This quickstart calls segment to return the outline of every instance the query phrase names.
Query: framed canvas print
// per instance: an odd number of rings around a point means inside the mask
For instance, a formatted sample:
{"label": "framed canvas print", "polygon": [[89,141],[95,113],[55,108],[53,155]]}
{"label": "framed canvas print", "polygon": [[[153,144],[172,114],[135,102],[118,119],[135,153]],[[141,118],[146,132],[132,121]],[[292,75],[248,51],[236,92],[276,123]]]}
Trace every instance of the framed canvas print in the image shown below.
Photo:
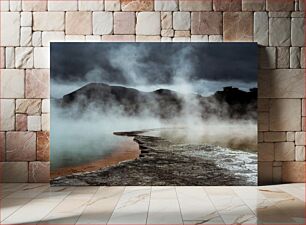
{"label": "framed canvas print", "polygon": [[51,184],[55,186],[70,185],[81,186],[85,185],[120,186],[154,186],[257,185],[257,45],[253,43],[89,43],[51,43]]}

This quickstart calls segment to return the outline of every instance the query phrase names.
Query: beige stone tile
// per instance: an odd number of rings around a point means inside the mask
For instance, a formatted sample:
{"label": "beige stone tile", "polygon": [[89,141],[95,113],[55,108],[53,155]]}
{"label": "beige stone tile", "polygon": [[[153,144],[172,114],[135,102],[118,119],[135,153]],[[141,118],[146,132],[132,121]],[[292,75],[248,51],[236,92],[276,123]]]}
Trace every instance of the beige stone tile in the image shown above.
{"label": "beige stone tile", "polygon": [[46,11],[47,9],[47,1],[43,0],[22,0],[22,10],[25,11]]}
{"label": "beige stone tile", "polygon": [[269,27],[268,16],[267,12],[255,12],[254,15],[254,41],[258,43],[259,45],[268,46],[269,42]]}
{"label": "beige stone tile", "polygon": [[47,183],[49,182],[50,170],[50,163],[48,162],[41,162],[35,161],[37,162],[29,162],[29,182],[38,183]]}
{"label": "beige stone tile", "polygon": [[5,132],[0,132],[0,162],[5,161]]}
{"label": "beige stone tile", "polygon": [[0,1],[0,8],[1,12],[5,12],[9,11],[9,0],[2,0],[4,1]]}
{"label": "beige stone tile", "polygon": [[275,70],[260,70],[258,78],[258,94],[259,98],[304,98],[305,93],[304,80],[305,80],[304,75],[304,71],[299,69],[292,70],[286,69],[279,69]]}
{"label": "beige stone tile", "polygon": [[48,3],[48,11],[77,11],[78,9],[78,0],[71,0],[67,1],[63,0],[49,0]]}
{"label": "beige stone tile", "polygon": [[106,1],[105,2],[105,11],[120,11],[121,7],[120,4],[120,0],[108,0]]}
{"label": "beige stone tile", "polygon": [[85,35],[66,35],[65,38],[66,41],[73,42],[82,42],[86,40],[85,37]]}
{"label": "beige stone tile", "polygon": [[299,99],[273,99],[272,101],[271,99],[270,113],[269,117],[270,129],[272,131],[300,131],[301,129],[301,100]]}
{"label": "beige stone tile", "polygon": [[20,40],[20,13],[16,12],[1,12],[1,33],[0,37],[1,43],[0,41],[1,46],[19,46]]}
{"label": "beige stone tile", "polygon": [[266,7],[268,11],[293,11],[294,7],[294,0],[282,0],[278,1],[272,0],[267,0],[266,3]]}
{"label": "beige stone tile", "polygon": [[191,5],[190,2],[190,0],[179,0],[179,7],[180,11],[212,11],[212,0],[194,0]]}
{"label": "beige stone tile", "polygon": [[103,35],[102,37],[102,41],[107,42],[114,42],[112,41],[121,42],[135,42],[135,35]]}
{"label": "beige stone tile", "polygon": [[296,132],[295,135],[295,144],[298,145],[302,146],[306,145],[305,138],[305,132]]}
{"label": "beige stone tile", "polygon": [[253,41],[253,14],[249,12],[236,12],[232,13],[228,12],[223,13],[223,29],[224,41]]}
{"label": "beige stone tile", "polygon": [[189,12],[174,12],[173,15],[173,29],[176,30],[190,30],[191,23],[190,14]]}
{"label": "beige stone tile", "polygon": [[101,35],[110,34],[113,32],[113,13],[111,12],[93,12],[93,34]]}
{"label": "beige stone tile", "polygon": [[36,159],[36,134],[33,132],[8,132],[6,135],[6,157],[8,161],[32,161]]}
{"label": "beige stone tile", "polygon": [[295,157],[295,149],[294,142],[278,142],[280,143],[275,143],[275,160],[278,161],[294,161]]}
{"label": "beige stone tile", "polygon": [[35,31],[34,33],[33,31],[32,38],[32,45],[35,47],[41,47],[42,45],[42,32],[40,31]]}
{"label": "beige stone tile", "polygon": [[270,18],[269,21],[269,45],[272,46],[278,46],[276,47],[285,46],[290,46],[291,42],[290,33],[290,18]]}
{"label": "beige stone tile", "polygon": [[294,142],[295,140],[295,132],[287,132],[287,139],[285,139],[289,142]]}
{"label": "beige stone tile", "polygon": [[34,220],[36,224],[37,223],[62,201],[62,199],[54,200],[50,200],[34,199],[31,201],[23,207],[16,211],[13,215],[9,216],[6,220],[3,221],[3,223],[8,224],[17,224],[22,223],[22,222],[27,224],[32,223],[33,223]]}
{"label": "beige stone tile", "polygon": [[42,32],[42,45],[45,46],[50,46],[50,42],[63,42],[65,39],[65,33],[61,31],[53,32],[45,31],[47,32]]}
{"label": "beige stone tile", "polygon": [[271,178],[273,177],[272,170],[272,162],[258,162],[258,184],[260,185],[264,185],[271,184],[273,179]]}
{"label": "beige stone tile", "polygon": [[49,112],[48,114],[43,113],[45,114],[42,114],[41,118],[42,126],[42,130],[45,131],[50,131],[50,116]]}
{"label": "beige stone tile", "polygon": [[93,197],[88,203],[85,209],[81,215],[77,222],[77,224],[106,224],[109,220],[113,212],[115,207],[120,199],[125,188],[123,187],[99,187],[98,191],[97,191]]}
{"label": "beige stone tile", "polygon": [[161,12],[161,28],[164,29],[172,29],[173,27],[173,20],[172,13],[170,12]]}
{"label": "beige stone tile", "polygon": [[0,69],[5,68],[6,61],[5,56],[6,58],[6,52],[4,47],[0,47]]}
{"label": "beige stone tile", "polygon": [[[81,11],[102,11],[104,8],[104,1],[102,0],[78,0],[78,9]],[[107,1],[109,0],[105,0]]]}
{"label": "beige stone tile", "polygon": [[261,47],[263,48],[259,48],[259,67],[262,69],[275,69],[276,67],[276,48],[274,47]]}
{"label": "beige stone tile", "polygon": [[15,129],[15,112],[14,107],[15,109],[15,100],[11,99],[0,99],[0,108],[1,106],[0,115],[0,130],[3,131],[10,131]]}
{"label": "beige stone tile", "polygon": [[305,165],[306,162],[285,162],[283,163],[282,172],[282,178],[284,183],[289,182],[289,183],[293,182],[298,183],[302,183],[306,181],[305,176],[306,173],[305,168],[306,168]]}
{"label": "beige stone tile", "polygon": [[32,13],[30,12],[21,12],[21,26],[30,27],[32,26]]}
{"label": "beige stone tile", "polygon": [[85,38],[86,42],[97,42],[101,41],[101,36],[99,35],[86,35]]}
{"label": "beige stone tile", "polygon": [[32,28],[30,27],[21,27],[20,46],[31,46],[32,40]]}
{"label": "beige stone tile", "polygon": [[282,183],[282,173],[281,175],[282,170],[281,166],[273,166],[273,184],[278,184]]}
{"label": "beige stone tile", "polygon": [[33,15],[33,31],[63,31],[65,28],[64,24],[65,18],[65,13],[63,12],[34,12]]}
{"label": "beige stone tile", "polygon": [[301,63],[301,68],[303,68],[304,70],[305,66],[305,48],[303,48],[305,47],[301,48],[301,60],[300,65]]}
{"label": "beige stone tile", "polygon": [[191,40],[191,38],[189,37],[173,37],[172,41],[175,42],[190,42]]}
{"label": "beige stone tile", "polygon": [[223,36],[221,35],[209,35],[209,42],[223,42]]}
{"label": "beige stone tile", "polygon": [[152,0],[121,0],[121,7],[122,11],[152,11],[154,8],[154,1]]}
{"label": "beige stone tile", "polygon": [[39,132],[37,132],[37,160],[40,161],[49,161],[50,159],[50,137],[49,132],[43,131]]}
{"label": "beige stone tile", "polygon": [[213,7],[214,11],[231,11],[233,12],[237,11],[241,11],[242,7],[242,1],[240,0],[225,0],[227,1],[221,0],[213,0]]}
{"label": "beige stone tile", "polygon": [[26,98],[49,98],[50,96],[50,79],[49,70],[39,69],[35,69],[33,70],[27,70],[26,73]]}
{"label": "beige stone tile", "polygon": [[262,162],[265,161],[273,161],[274,159],[274,143],[258,143],[258,160]]}
{"label": "beige stone tile", "polygon": [[25,196],[25,198],[14,199],[6,198],[2,199],[1,202],[1,210],[0,208],[1,216],[1,220],[5,220],[7,217],[11,215],[16,211],[21,208],[26,204],[32,200],[32,199]]}
{"label": "beige stone tile", "polygon": [[19,69],[22,68],[33,68],[33,48],[31,47],[19,47],[15,48],[15,67]]}
{"label": "beige stone tile", "polygon": [[286,141],[286,136],[287,138],[286,132],[265,132],[264,135],[264,141],[267,142],[279,142]]}
{"label": "beige stone tile", "polygon": [[151,197],[150,202],[149,211],[147,221],[148,224],[181,224],[183,223],[180,211],[179,203],[177,199],[176,192],[174,187],[152,187]]}
{"label": "beige stone tile", "polygon": [[305,6],[304,0],[299,0],[299,9],[300,11],[304,11],[305,9],[304,5]]}
{"label": "beige stone tile", "polygon": [[289,12],[269,12],[269,17],[272,18],[290,18],[290,14],[292,13]]}
{"label": "beige stone tile", "polygon": [[291,40],[292,46],[298,46],[302,47],[305,46],[305,42],[304,27],[304,18],[292,18],[291,23]]}
{"label": "beige stone tile", "polygon": [[136,42],[160,42],[161,37],[159,36],[149,36],[141,35],[137,35],[136,38]]}
{"label": "beige stone tile", "polygon": [[1,176],[0,175],[1,182],[24,182],[28,182],[28,163],[26,162],[0,162],[1,170],[0,172]]}
{"label": "beige stone tile", "polygon": [[[207,221],[208,223],[219,218],[217,211],[202,187],[176,187],[177,196],[180,206],[182,217],[184,221]],[[187,223],[185,224],[189,224],[191,223]]]}
{"label": "beige stone tile", "polygon": [[298,47],[290,47],[290,68],[297,69],[301,68],[301,49]]}
{"label": "beige stone tile", "polygon": [[22,7],[22,2],[21,0],[17,0],[13,1],[11,0],[10,3],[10,10],[11,12],[18,11],[16,12],[21,11]]}
{"label": "beige stone tile", "polygon": [[92,34],[92,13],[90,12],[66,12],[65,25],[65,30],[67,35],[85,35]]}
{"label": "beige stone tile", "polygon": [[50,113],[50,99],[43,99],[42,102],[42,113]]}
{"label": "beige stone tile", "polygon": [[39,99],[17,99],[16,102],[16,113],[25,113],[29,115],[39,115],[41,112],[41,100]]}
{"label": "beige stone tile", "polygon": [[296,146],[295,149],[295,161],[305,161],[305,153],[306,155],[305,150],[305,146]]}
{"label": "beige stone tile", "polygon": [[191,42],[208,42],[208,35],[191,35]]}
{"label": "beige stone tile", "polygon": [[0,93],[1,98],[24,98],[24,72],[23,70],[11,69],[3,69],[0,74],[1,78],[1,82],[0,87],[1,88]]}
{"label": "beige stone tile", "polygon": [[134,12],[115,12],[114,15],[114,34],[135,34],[136,15],[135,14]]}
{"label": "beige stone tile", "polygon": [[16,131],[27,131],[27,115],[25,114],[16,114]]}
{"label": "beige stone tile", "polygon": [[8,69],[14,69],[15,67],[15,48],[13,47],[6,47],[5,50],[5,67]]}
{"label": "beige stone tile", "polygon": [[28,116],[27,119],[28,130],[31,131],[41,131],[42,129],[42,121],[41,116]]}
{"label": "beige stone tile", "polygon": [[261,131],[268,131],[269,129],[269,113],[265,112],[259,112],[258,115],[258,130]]}
{"label": "beige stone tile", "polygon": [[[160,12],[140,12],[137,14],[136,33],[138,35],[160,35],[161,30],[160,17]],[[147,23],[147,21],[150,21],[150,24]]]}
{"label": "beige stone tile", "polygon": [[161,42],[172,42],[172,38],[170,37],[161,37]]}
{"label": "beige stone tile", "polygon": [[265,0],[242,0],[242,10],[245,11],[264,11],[265,9]]}
{"label": "beige stone tile", "polygon": [[290,67],[290,51],[289,47],[277,47],[277,68],[279,68],[286,69]]}
{"label": "beige stone tile", "polygon": [[190,38],[191,34],[190,36],[190,31],[175,31],[175,32],[174,36],[177,37],[186,37]]}
{"label": "beige stone tile", "polygon": [[168,0],[166,1],[154,1],[154,10],[157,11],[178,11],[178,6],[179,6],[178,4],[179,0]]}
{"label": "beige stone tile", "polygon": [[174,30],[172,29],[168,29],[164,30],[161,30],[161,36],[164,37],[173,37],[174,35]]}
{"label": "beige stone tile", "polygon": [[137,187],[129,186],[131,187],[126,187],[124,192],[117,204],[110,219],[109,218],[108,224],[145,224],[146,222],[148,211],[150,199],[151,187]]}
{"label": "beige stone tile", "polygon": [[270,100],[268,99],[260,99],[262,98],[258,99],[258,104],[257,102],[258,106],[257,104],[258,110],[260,112],[268,112],[269,110],[270,104]]}
{"label": "beige stone tile", "polygon": [[218,12],[192,12],[191,17],[191,33],[197,35],[202,34],[200,35],[206,34],[210,34],[208,35],[215,34],[222,34],[222,14]]}
{"label": "beige stone tile", "polygon": [[34,50],[34,68],[38,69],[45,68],[50,68],[50,48],[48,47],[35,47]]}

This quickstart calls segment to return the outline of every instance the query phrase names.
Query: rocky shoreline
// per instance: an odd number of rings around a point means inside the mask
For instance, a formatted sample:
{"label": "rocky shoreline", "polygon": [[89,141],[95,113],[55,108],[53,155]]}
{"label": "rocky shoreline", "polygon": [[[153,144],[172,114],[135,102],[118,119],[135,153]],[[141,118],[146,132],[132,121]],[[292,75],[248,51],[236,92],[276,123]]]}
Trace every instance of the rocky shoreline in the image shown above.
{"label": "rocky shoreline", "polygon": [[90,185],[95,186],[133,186],[137,185],[150,186],[195,186],[236,185],[256,185],[255,181],[250,181],[243,173],[253,172],[242,166],[242,173],[236,173],[224,167],[218,166],[214,159],[206,156],[217,151],[213,146],[207,145],[175,144],[160,137],[144,136],[142,131],[136,131],[134,132],[118,132],[113,134],[124,136],[132,136],[134,141],[138,144],[141,151],[138,159],[129,161],[122,162],[117,165],[102,169],[90,172],[74,173],[75,174],[55,178],[51,180],[51,185],[58,186],[67,186],[71,185],[84,186]]}

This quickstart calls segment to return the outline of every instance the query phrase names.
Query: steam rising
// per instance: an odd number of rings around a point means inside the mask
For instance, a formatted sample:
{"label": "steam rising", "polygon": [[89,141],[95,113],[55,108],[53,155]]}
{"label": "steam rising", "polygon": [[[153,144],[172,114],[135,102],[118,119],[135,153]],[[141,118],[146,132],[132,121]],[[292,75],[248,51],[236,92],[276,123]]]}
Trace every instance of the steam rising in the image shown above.
{"label": "steam rising", "polygon": [[[115,104],[109,106],[106,112],[97,111],[94,103],[85,109],[80,109],[77,103],[71,108],[62,108],[52,100],[51,117],[51,153],[52,169],[88,162],[102,157],[115,151],[119,145],[127,141],[126,137],[115,136],[112,132],[157,129],[146,134],[149,135],[158,135],[178,143],[214,144],[236,149],[252,151],[256,150],[257,134],[257,123],[252,115],[239,119],[234,120],[228,117],[211,116],[207,119],[202,118],[199,103],[193,94],[208,96],[228,85],[238,87],[242,90],[247,90],[256,86],[256,78],[251,78],[257,72],[250,73],[249,68],[244,71],[249,74],[240,74],[229,80],[227,75],[218,78],[219,70],[201,61],[203,57],[194,57],[198,55],[204,55],[208,62],[213,62],[212,58],[217,58],[205,52],[198,51],[195,45],[179,45],[166,51],[162,48],[143,44],[141,48],[136,45],[126,45],[106,46],[103,53],[95,51],[90,54],[101,58],[94,58],[92,66],[87,65],[87,70],[80,69],[83,73],[74,77],[71,65],[65,61],[59,62],[56,58],[61,51],[53,51],[52,56],[51,97],[56,98],[61,98],[66,94],[70,93],[89,83],[96,82],[135,88],[140,91],[154,91],[160,89],[172,90],[182,94],[183,110],[179,115],[169,119],[162,119],[152,115],[147,108],[143,108],[141,113],[137,116],[128,116],[121,106]],[[227,105],[212,105],[221,111],[227,110]],[[87,63],[88,50],[84,50],[83,54],[79,54]],[[53,46],[53,50],[57,50],[60,46]],[[152,100],[152,106],[158,104]],[[68,76],[66,69],[69,64]],[[162,53],[168,53],[166,58]],[[205,70],[206,65],[211,68]],[[70,53],[76,50],[70,49]],[[81,66],[77,65],[76,70]],[[75,74],[80,74],[77,70]]]}

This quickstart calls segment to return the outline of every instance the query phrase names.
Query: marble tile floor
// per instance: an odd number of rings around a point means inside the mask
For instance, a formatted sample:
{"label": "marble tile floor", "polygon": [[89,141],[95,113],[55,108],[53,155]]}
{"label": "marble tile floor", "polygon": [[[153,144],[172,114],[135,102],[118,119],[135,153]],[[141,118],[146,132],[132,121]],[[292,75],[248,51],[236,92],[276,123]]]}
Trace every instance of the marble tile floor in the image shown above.
{"label": "marble tile floor", "polygon": [[122,187],[51,187],[47,184],[0,184],[1,196],[1,224],[130,224],[230,224],[305,224],[305,184],[287,184],[270,186],[250,187],[140,187],[136,186]]}

